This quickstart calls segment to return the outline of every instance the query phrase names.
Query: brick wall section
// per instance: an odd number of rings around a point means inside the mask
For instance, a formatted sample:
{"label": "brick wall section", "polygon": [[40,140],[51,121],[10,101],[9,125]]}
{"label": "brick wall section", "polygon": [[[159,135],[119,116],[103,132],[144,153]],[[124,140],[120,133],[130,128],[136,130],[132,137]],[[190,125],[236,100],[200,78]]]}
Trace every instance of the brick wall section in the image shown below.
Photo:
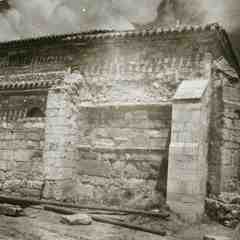
{"label": "brick wall section", "polygon": [[24,118],[26,118],[29,112],[34,108],[39,108],[39,109],[43,114],[45,113],[46,101],[46,94],[42,93],[39,95],[25,95],[25,97],[22,93],[21,95],[15,93],[15,94],[8,95],[10,94],[4,94],[4,92],[1,92],[0,101],[0,119],[4,121],[12,121]]}
{"label": "brick wall section", "polygon": [[[41,197],[43,193],[44,181],[44,172],[43,152],[45,137],[45,117],[44,119],[47,97],[47,92],[44,90],[35,91],[31,88],[26,91],[26,84],[30,82],[34,87],[34,80],[37,80],[39,85],[46,75],[46,74],[39,75],[29,74],[19,74],[15,75],[0,75],[1,86],[0,89],[0,122],[1,126],[0,155],[0,161],[3,168],[1,171],[1,190],[5,193],[16,194],[33,197]],[[38,109],[37,118],[32,110],[34,109]]]}
{"label": "brick wall section", "polygon": [[[22,46],[19,48],[1,48],[0,55],[0,62],[1,66],[0,75],[6,75],[19,73],[24,74],[52,71],[61,71],[68,66],[74,66],[78,69],[85,75],[102,75],[112,73],[117,77],[115,73],[128,73],[128,78],[133,77],[137,73],[144,73],[150,76],[156,77],[156,73],[160,73],[158,77],[163,83],[170,82],[170,79],[177,74],[177,78],[182,79],[191,77],[192,78],[204,74],[203,70],[204,66],[203,58],[205,53],[210,52],[217,58],[221,55],[215,32],[206,30],[197,32],[188,31],[157,34],[149,35],[127,36],[123,38],[108,38],[104,39],[100,38],[97,39],[93,38],[76,38],[70,41],[51,42],[31,43],[31,46]],[[22,61],[25,57],[29,61]],[[175,85],[173,80],[171,84]],[[122,76],[122,80],[128,80],[123,78]]]}
{"label": "brick wall section", "polygon": [[80,134],[79,137],[79,154],[77,162],[76,189],[78,201],[102,202],[103,204],[118,205],[129,205],[133,199],[139,198],[139,200],[145,198],[151,199],[156,191],[161,192],[164,196],[166,191],[168,146],[170,136],[171,114],[171,106],[149,105],[116,106],[108,106],[85,108],[81,108],[79,123]]}
{"label": "brick wall section", "polygon": [[196,32],[177,32],[148,35],[131,36],[127,36],[123,38],[81,38],[69,41],[61,41],[56,43],[52,41],[48,43],[42,41],[41,45],[33,43],[27,47],[21,47],[21,51],[15,48],[13,53],[9,48],[2,48],[0,52],[0,56],[4,56],[7,62],[2,65],[0,70],[1,80],[11,80],[15,74],[24,74],[28,75],[53,71],[62,71],[70,67],[78,71],[83,75],[84,79],[81,84],[81,101],[86,104],[95,103],[129,102],[133,103],[143,102],[147,103],[152,102],[167,101],[173,96],[177,87],[182,80],[200,78],[198,77],[206,78],[205,66],[206,62],[206,53],[211,52],[216,59],[221,55],[216,35],[213,31],[207,30]]}
{"label": "brick wall section", "polygon": [[157,105],[118,105],[97,107],[81,108],[80,120],[79,123],[85,122],[87,128],[80,128],[80,145],[99,148],[135,148],[144,149],[146,148],[151,150],[158,149],[166,150],[169,133],[169,129],[171,124],[171,109],[170,105],[163,106],[155,104]]}
{"label": "brick wall section", "polygon": [[239,82],[233,82],[232,84],[230,80],[225,78],[223,82],[223,104],[222,127],[222,141],[221,151],[222,157],[221,180],[221,192],[240,192],[240,86]]}
{"label": "brick wall section", "polygon": [[11,94],[1,91],[0,104],[0,139],[0,154],[1,176],[1,190],[5,193],[15,194],[38,197],[42,194],[43,182],[43,150],[45,135],[45,125],[44,118],[28,118],[28,113],[35,107],[39,108],[44,115],[46,103],[46,95],[43,91],[36,95],[30,92],[26,95],[16,92]]}
{"label": "brick wall section", "polygon": [[210,124],[210,136],[209,134],[210,140],[209,148],[208,167],[208,180],[207,195],[213,195],[211,194],[217,195],[220,193],[221,171],[221,157],[222,135],[222,115],[223,111],[222,88],[222,83],[221,79],[218,74],[217,76],[215,71],[213,71],[211,84],[212,88],[212,94],[211,99],[212,97],[211,105],[212,105],[211,109],[212,109]]}
{"label": "brick wall section", "polygon": [[14,121],[0,121],[0,126],[0,188],[3,193],[14,194],[33,197],[40,197],[42,193],[43,183],[44,178],[43,173],[43,152],[44,140],[45,126],[44,119],[40,118],[35,118],[29,119],[25,118]]}
{"label": "brick wall section", "polygon": [[240,146],[239,123],[239,116],[240,88],[239,83],[233,80],[225,74],[223,74],[217,70],[213,70],[213,89],[212,102],[211,129],[211,142],[209,154],[209,165],[208,176],[209,186],[208,193],[211,194],[218,195],[223,192],[239,192],[239,182],[240,176],[239,172],[240,166],[239,162],[240,156]]}

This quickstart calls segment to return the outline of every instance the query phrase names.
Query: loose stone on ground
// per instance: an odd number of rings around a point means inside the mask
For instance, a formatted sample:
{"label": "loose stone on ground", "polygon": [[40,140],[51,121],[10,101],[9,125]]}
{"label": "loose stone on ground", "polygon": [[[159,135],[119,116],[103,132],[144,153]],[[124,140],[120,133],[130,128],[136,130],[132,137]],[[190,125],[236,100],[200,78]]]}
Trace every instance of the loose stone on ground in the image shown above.
{"label": "loose stone on ground", "polygon": [[85,214],[73,214],[75,215],[63,216],[61,218],[61,222],[65,224],[72,225],[90,225],[92,223],[92,219],[89,215]]}
{"label": "loose stone on ground", "polygon": [[20,206],[8,204],[0,204],[0,215],[3,215],[15,217],[22,216],[23,214],[23,210]]}

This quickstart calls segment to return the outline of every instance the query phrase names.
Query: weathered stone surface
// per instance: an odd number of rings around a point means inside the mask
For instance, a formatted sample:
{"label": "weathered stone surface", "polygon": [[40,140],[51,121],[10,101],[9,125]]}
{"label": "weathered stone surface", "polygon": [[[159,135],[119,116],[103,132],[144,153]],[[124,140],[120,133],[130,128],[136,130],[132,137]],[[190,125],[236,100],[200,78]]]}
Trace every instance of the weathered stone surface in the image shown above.
{"label": "weathered stone surface", "polygon": [[[216,30],[207,29],[198,31],[188,30],[173,32],[145,32],[141,34],[132,32],[112,33],[115,37],[100,33],[87,35],[87,39],[82,34],[66,37],[59,37],[58,44],[50,38],[42,41],[23,42],[20,50],[7,44],[0,51],[0,55],[10,55],[0,69],[0,118],[0,188],[7,193],[14,193],[65,200],[96,202],[104,204],[121,205],[141,195],[154,199],[154,194],[160,191],[166,195],[169,142],[170,144],[170,157],[174,164],[169,164],[169,190],[169,195],[175,205],[187,201],[191,214],[196,208],[199,214],[203,209],[203,200],[206,194],[206,178],[208,182],[208,194],[218,194],[222,191],[239,191],[239,142],[240,116],[239,109],[234,104],[239,102],[239,84],[216,71],[212,61],[226,54],[221,49],[221,45],[216,39]],[[173,111],[170,103],[179,86],[176,98],[191,99],[186,105],[174,104]],[[209,92],[210,101],[203,93]],[[208,180],[206,174],[208,160]]]}
{"label": "weathered stone surface", "polygon": [[223,202],[221,199],[220,201],[216,199],[206,199],[205,206],[207,215],[212,219],[228,227],[235,228],[238,224],[240,221],[240,205],[238,204],[233,204],[229,202]]}
{"label": "weathered stone surface", "polygon": [[[141,194],[147,195],[148,202],[153,195],[154,189],[158,186],[166,185],[167,171],[167,151],[170,134],[171,109],[169,106],[132,104],[133,105],[105,106],[94,106],[87,108],[81,108],[78,122],[79,128],[79,143],[78,154],[76,162],[76,177],[77,185],[75,194],[78,201],[87,201],[100,202],[117,205],[121,204],[126,205]],[[166,187],[160,187],[161,191],[166,191]],[[148,187],[145,186],[148,181],[152,184]],[[87,176],[90,178],[85,178],[82,182],[82,176]],[[104,185],[100,184],[104,180]],[[154,180],[156,187],[154,187]]]}
{"label": "weathered stone surface", "polygon": [[215,107],[213,108],[211,124],[211,133],[212,144],[210,145],[209,166],[209,172],[208,181],[210,192],[214,195],[218,195],[222,192],[240,192],[239,169],[240,148],[239,121],[239,117],[237,113],[239,110],[240,83],[232,83],[225,75],[214,72],[212,76],[213,78],[213,83],[217,85],[217,81],[221,80],[221,84],[217,86],[213,89],[213,95],[212,102]]}
{"label": "weathered stone surface", "polygon": [[25,192],[24,196],[35,197],[39,197],[41,194],[41,190],[43,183],[43,147],[42,143],[44,140],[44,128],[45,126],[43,118],[31,119],[23,118],[11,122],[11,124],[4,125],[2,121],[2,127],[0,127],[1,142],[0,153],[0,168],[4,173],[1,174],[1,179],[2,191],[12,194],[16,193],[20,194]]}
{"label": "weathered stone surface", "polygon": [[65,224],[74,225],[90,225],[92,222],[92,220],[90,216],[86,214],[79,214],[81,213],[67,216],[62,216],[61,218],[61,222]]}
{"label": "weathered stone surface", "polygon": [[173,98],[174,100],[178,100],[195,99],[201,99],[206,89],[209,82],[208,78],[207,80],[199,79],[201,80],[191,80],[183,81],[178,88]]}
{"label": "weathered stone surface", "polygon": [[170,144],[169,149],[168,177],[167,192],[167,202],[172,210],[179,213],[187,220],[193,221],[200,220],[204,212],[204,201],[206,192],[207,174],[208,143],[209,141],[208,137],[209,123],[210,121],[208,113],[210,111],[207,105],[210,100],[210,96],[208,91],[205,91],[205,93],[199,101],[192,103],[191,100],[186,100],[182,102],[176,101],[173,102],[173,124]]}

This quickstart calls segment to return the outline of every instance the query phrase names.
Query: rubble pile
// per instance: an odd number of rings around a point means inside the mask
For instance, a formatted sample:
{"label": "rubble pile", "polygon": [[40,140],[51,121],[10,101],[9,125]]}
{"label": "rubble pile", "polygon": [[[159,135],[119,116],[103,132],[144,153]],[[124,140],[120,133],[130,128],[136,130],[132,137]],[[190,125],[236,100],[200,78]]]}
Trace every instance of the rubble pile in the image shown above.
{"label": "rubble pile", "polygon": [[208,198],[207,197],[205,206],[207,215],[213,220],[214,220],[228,227],[235,228],[240,222],[240,195],[238,194],[222,194],[218,197],[214,198]]}

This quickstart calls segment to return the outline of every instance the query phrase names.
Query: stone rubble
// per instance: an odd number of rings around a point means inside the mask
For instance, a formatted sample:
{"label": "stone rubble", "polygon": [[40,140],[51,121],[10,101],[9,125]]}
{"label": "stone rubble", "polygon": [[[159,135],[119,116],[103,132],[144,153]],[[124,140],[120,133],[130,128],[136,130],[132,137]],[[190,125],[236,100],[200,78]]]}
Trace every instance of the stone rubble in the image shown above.
{"label": "stone rubble", "polygon": [[65,224],[72,225],[90,225],[92,223],[92,219],[89,215],[80,213],[78,214],[71,215],[67,216],[69,215],[63,216],[61,218],[61,222]]}
{"label": "stone rubble", "polygon": [[227,197],[221,196],[218,198],[214,199],[210,199],[210,198],[206,199],[206,204],[205,206],[207,215],[213,220],[214,220],[222,224],[227,227],[234,228],[240,223],[240,201],[239,203],[240,196],[236,195],[235,197]]}

